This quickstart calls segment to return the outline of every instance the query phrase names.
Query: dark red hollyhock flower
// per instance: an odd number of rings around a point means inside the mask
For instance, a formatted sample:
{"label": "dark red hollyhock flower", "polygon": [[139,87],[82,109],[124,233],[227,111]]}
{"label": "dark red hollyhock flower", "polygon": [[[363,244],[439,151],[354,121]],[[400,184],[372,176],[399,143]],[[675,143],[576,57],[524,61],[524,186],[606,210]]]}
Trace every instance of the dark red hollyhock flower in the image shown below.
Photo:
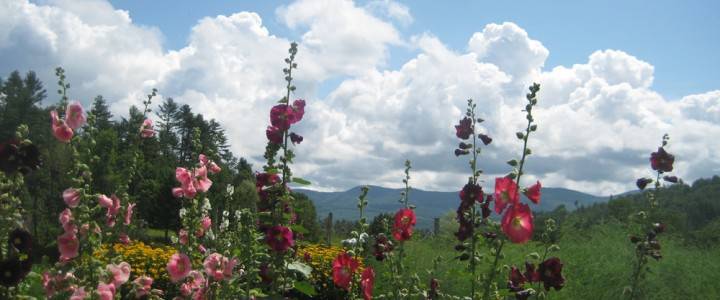
{"label": "dark red hollyhock flower", "polygon": [[468,150],[459,149],[455,149],[454,154],[455,154],[457,158],[458,157],[462,155],[466,155],[470,153]]}
{"label": "dark red hollyhock flower", "polygon": [[353,258],[345,252],[338,255],[332,264],[333,268],[333,281],[335,285],[346,290],[349,288],[349,285],[353,275],[359,266],[358,261]]}
{"label": "dark red hollyhock flower", "polygon": [[259,270],[259,275],[263,283],[268,284],[272,282],[273,280],[271,276],[271,271],[269,265],[264,263],[265,264],[260,265]]}
{"label": "dark red hollyhock flower", "polygon": [[481,204],[481,210],[482,216],[483,218],[487,218],[490,216],[491,212],[491,211],[489,207],[490,204],[493,200],[493,196],[491,195],[487,195],[486,201]]}
{"label": "dark red hollyhock flower", "polygon": [[396,240],[400,241],[404,241],[409,239],[412,235],[414,227],[416,223],[416,218],[415,214],[413,210],[408,208],[404,208],[399,210],[396,214],[394,219],[393,232],[393,236]]}
{"label": "dark red hollyhock flower", "polygon": [[636,182],[637,187],[641,190],[644,190],[649,183],[653,182],[653,179],[647,178],[638,178]]}
{"label": "dark red hollyhock flower", "polygon": [[491,143],[492,142],[492,138],[484,134],[479,134],[478,137],[480,138],[484,145],[487,145]]}
{"label": "dark red hollyhock flower", "polygon": [[545,289],[548,290],[552,287],[556,290],[560,290],[564,285],[565,279],[562,274],[562,270],[563,264],[558,257],[553,257],[546,260],[540,264],[538,270],[540,277],[540,279],[544,284]]}
{"label": "dark red hollyhock flower", "polygon": [[375,275],[374,271],[372,267],[368,267],[361,273],[361,280],[360,285],[361,283],[362,292],[364,300],[371,300],[372,298]]}
{"label": "dark red hollyhock flower", "polygon": [[517,190],[518,188],[515,182],[511,178],[507,177],[503,177],[495,179],[495,188],[494,195],[495,205],[494,209],[497,214],[501,214],[505,207],[510,204],[514,204],[519,202]]}
{"label": "dark red hollyhock flower", "polygon": [[290,120],[291,124],[294,124],[298,122],[303,118],[304,114],[305,101],[301,99],[298,99],[293,102],[292,108],[292,112]]}
{"label": "dark red hollyhock flower", "polygon": [[290,134],[290,139],[293,144],[299,144],[303,141],[303,137],[293,132],[291,133]]}
{"label": "dark red hollyhock flower", "polygon": [[13,257],[0,262],[0,284],[6,287],[10,287],[15,286],[24,278],[27,273],[24,269],[21,262],[17,258]]}
{"label": "dark red hollyhock flower", "polygon": [[279,183],[281,179],[280,178],[278,174],[262,173],[256,173],[256,188],[259,190],[263,188],[264,187],[273,185]]}
{"label": "dark red hollyhock flower", "polygon": [[525,196],[529,199],[534,203],[537,204],[540,202],[541,194],[541,184],[538,180],[535,184],[525,190]]}
{"label": "dark red hollyhock flower", "polygon": [[505,213],[501,221],[501,229],[513,243],[524,243],[530,240],[533,232],[533,215],[528,205],[523,203],[518,203],[511,206]]}
{"label": "dark red hollyhock flower", "polygon": [[273,126],[268,126],[266,130],[266,136],[269,141],[274,144],[282,144],[283,142],[283,131],[277,127]]}
{"label": "dark red hollyhock flower", "polygon": [[438,294],[439,288],[439,282],[436,278],[432,278],[430,282],[430,289],[428,293],[428,297],[427,299],[431,300],[438,299],[439,297],[439,292]]}
{"label": "dark red hollyhock flower", "polygon": [[472,183],[467,183],[459,193],[459,196],[461,200],[460,206],[464,209],[470,208],[475,202],[482,203],[484,195],[482,189],[479,185]]}
{"label": "dark red hollyhock flower", "polygon": [[277,127],[281,131],[288,130],[294,119],[293,112],[292,108],[286,104],[280,104],[271,108],[270,115],[270,119],[272,127]]}
{"label": "dark red hollyhock flower", "polygon": [[540,276],[539,272],[536,271],[536,269],[535,265],[529,262],[525,263],[526,270],[524,274],[524,275],[528,282],[539,282],[540,280]]}
{"label": "dark red hollyhock flower", "polygon": [[387,256],[386,254],[393,250],[393,245],[391,241],[383,233],[379,233],[375,239],[374,250],[374,255],[377,261],[383,261]]}
{"label": "dark red hollyhock flower", "polygon": [[32,245],[32,237],[29,232],[23,229],[18,228],[12,231],[9,235],[9,243],[17,250],[22,253],[27,254],[31,251]]}
{"label": "dark red hollyhock flower", "polygon": [[513,291],[517,291],[522,290],[523,286],[523,284],[527,281],[525,277],[516,266],[512,266],[509,275],[508,288]]}
{"label": "dark red hollyhock flower", "polygon": [[651,153],[650,161],[652,169],[657,171],[664,172],[670,172],[673,170],[674,156],[666,152],[663,147],[659,147],[657,152]]}
{"label": "dark red hollyhock flower", "polygon": [[456,135],[458,138],[466,140],[467,139],[472,135],[472,121],[470,118],[466,117],[459,121],[459,125],[455,125],[456,131]]}
{"label": "dark red hollyhock flower", "polygon": [[668,182],[675,183],[677,183],[679,180],[677,176],[664,176],[663,179]]}
{"label": "dark red hollyhock flower", "polygon": [[272,249],[277,252],[283,252],[287,250],[294,245],[293,233],[289,228],[284,226],[276,225],[267,230],[266,235],[266,242],[270,247]]}
{"label": "dark red hollyhock flower", "polygon": [[468,144],[463,142],[460,142],[458,148],[464,150],[472,148],[472,144]]}
{"label": "dark red hollyhock flower", "polygon": [[462,211],[458,211],[458,215],[457,217],[459,225],[458,231],[454,234],[460,242],[464,241],[468,238],[472,236],[474,230],[473,226],[472,221],[465,217]]}

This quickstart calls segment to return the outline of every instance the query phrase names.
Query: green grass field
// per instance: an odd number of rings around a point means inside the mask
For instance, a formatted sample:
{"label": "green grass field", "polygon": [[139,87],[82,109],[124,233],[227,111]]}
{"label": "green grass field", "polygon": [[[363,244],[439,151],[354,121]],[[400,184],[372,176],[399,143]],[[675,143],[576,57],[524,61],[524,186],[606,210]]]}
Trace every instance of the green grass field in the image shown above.
{"label": "green grass field", "polygon": [[[554,254],[562,259],[564,263],[563,273],[566,279],[565,287],[560,291],[550,293],[550,299],[623,299],[623,288],[628,285],[633,263],[633,249],[626,237],[626,233],[620,225],[612,224],[603,224],[585,232],[565,231],[560,244],[561,250]],[[641,284],[644,299],[720,299],[720,288],[716,282],[720,273],[720,248],[710,249],[699,249],[682,245],[679,238],[666,235],[660,237],[664,258],[659,261],[651,261],[649,274]],[[438,271],[441,291],[454,295],[468,295],[470,290],[469,277],[465,263],[452,258],[457,255],[453,248],[457,242],[449,236],[439,236],[420,240],[413,240],[406,244],[405,250],[407,255],[406,265],[410,273],[417,273],[424,282],[428,277],[426,270],[431,269],[434,257],[443,256],[443,262]],[[523,266],[525,255],[534,251],[541,253],[543,249],[531,243],[527,245],[509,245],[504,248],[506,256],[499,264]],[[387,278],[380,277],[376,281],[377,292],[382,293],[392,288]],[[508,273],[504,270],[497,279],[498,287],[505,289]],[[373,263],[378,270],[377,274],[387,274],[385,264]],[[482,272],[487,272],[491,262],[484,259],[480,266]]]}

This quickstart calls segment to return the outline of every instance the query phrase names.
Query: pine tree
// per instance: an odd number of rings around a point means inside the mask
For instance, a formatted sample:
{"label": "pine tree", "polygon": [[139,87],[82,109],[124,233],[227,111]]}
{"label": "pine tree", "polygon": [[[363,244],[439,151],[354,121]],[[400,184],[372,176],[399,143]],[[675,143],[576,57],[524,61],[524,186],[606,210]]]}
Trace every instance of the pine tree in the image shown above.
{"label": "pine tree", "polygon": [[114,122],[112,120],[113,116],[109,109],[106,101],[101,94],[95,97],[93,102],[91,112],[95,117],[96,121],[95,126],[98,130],[102,130],[107,129],[113,126]]}

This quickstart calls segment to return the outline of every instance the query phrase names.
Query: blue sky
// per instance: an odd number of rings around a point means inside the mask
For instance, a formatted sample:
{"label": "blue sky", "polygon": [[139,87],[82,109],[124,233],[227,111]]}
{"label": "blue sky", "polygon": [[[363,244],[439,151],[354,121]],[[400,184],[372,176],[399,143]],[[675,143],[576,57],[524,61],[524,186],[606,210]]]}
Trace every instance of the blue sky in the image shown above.
{"label": "blue sky", "polygon": [[[639,1],[616,0],[604,1],[442,1],[418,1],[398,1],[408,7],[413,19],[411,24],[397,27],[402,34],[410,36],[428,32],[434,34],[451,48],[461,51],[466,48],[469,37],[489,23],[513,22],[525,29],[532,38],[540,40],[551,52],[545,64],[546,70],[558,65],[568,66],[586,61],[589,54],[598,49],[620,49],[655,65],[654,89],[672,99],[720,87],[720,16],[720,1],[675,0]],[[191,29],[199,19],[243,11],[257,12],[272,34],[298,40],[303,31],[289,29],[278,21],[275,15],[276,7],[287,5],[288,1],[203,1],[201,6],[195,1],[153,0],[112,0],[112,4],[117,8],[128,10],[134,21],[140,24],[158,27],[166,38],[164,45],[169,49],[179,49],[187,45],[187,39]],[[396,69],[417,53],[405,47],[390,47],[391,53],[387,68]],[[332,87],[336,80],[325,84]],[[359,1],[359,6],[367,1]]]}
{"label": "blue sky", "polygon": [[293,171],[314,183],[314,189],[341,190],[362,184],[399,187],[405,158],[414,162],[413,186],[429,190],[456,191],[467,179],[467,161],[452,154],[458,142],[453,132],[469,98],[474,98],[484,120],[481,130],[494,138],[484,151],[481,165],[489,183],[510,171],[504,162],[518,156],[520,146],[514,133],[524,126],[523,99],[529,83],[540,82],[539,104],[535,111],[540,126],[529,142],[534,154],[526,163],[528,183],[538,180],[548,187],[563,187],[600,195],[618,194],[633,189],[636,178],[649,176],[648,155],[656,149],[664,132],[671,135],[668,151],[676,155],[675,174],[688,182],[720,173],[720,139],[709,138],[720,135],[720,45],[720,1],[442,1],[364,0],[216,1],[0,0],[0,77],[15,70],[35,70],[44,82],[53,83],[54,66],[63,66],[72,85],[71,96],[86,105],[99,93],[108,99],[113,115],[122,117],[152,89],[224,125],[233,152],[257,166],[262,166],[269,110],[283,94],[282,63],[290,41],[299,41],[296,97],[307,99],[306,116],[296,129],[305,139],[296,149],[298,156]]}

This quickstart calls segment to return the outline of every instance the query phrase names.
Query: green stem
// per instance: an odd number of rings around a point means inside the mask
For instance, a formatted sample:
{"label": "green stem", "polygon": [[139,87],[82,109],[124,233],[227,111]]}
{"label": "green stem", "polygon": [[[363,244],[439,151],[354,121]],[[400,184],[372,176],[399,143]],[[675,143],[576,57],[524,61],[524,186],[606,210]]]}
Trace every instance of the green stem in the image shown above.
{"label": "green stem", "polygon": [[487,279],[486,281],[484,293],[485,293],[483,299],[489,299],[490,293],[490,287],[492,283],[493,282],[497,272],[497,265],[499,261],[500,255],[505,242],[505,240],[501,238],[501,241],[499,245],[496,249],[496,254],[493,262],[491,271],[490,275]]}

